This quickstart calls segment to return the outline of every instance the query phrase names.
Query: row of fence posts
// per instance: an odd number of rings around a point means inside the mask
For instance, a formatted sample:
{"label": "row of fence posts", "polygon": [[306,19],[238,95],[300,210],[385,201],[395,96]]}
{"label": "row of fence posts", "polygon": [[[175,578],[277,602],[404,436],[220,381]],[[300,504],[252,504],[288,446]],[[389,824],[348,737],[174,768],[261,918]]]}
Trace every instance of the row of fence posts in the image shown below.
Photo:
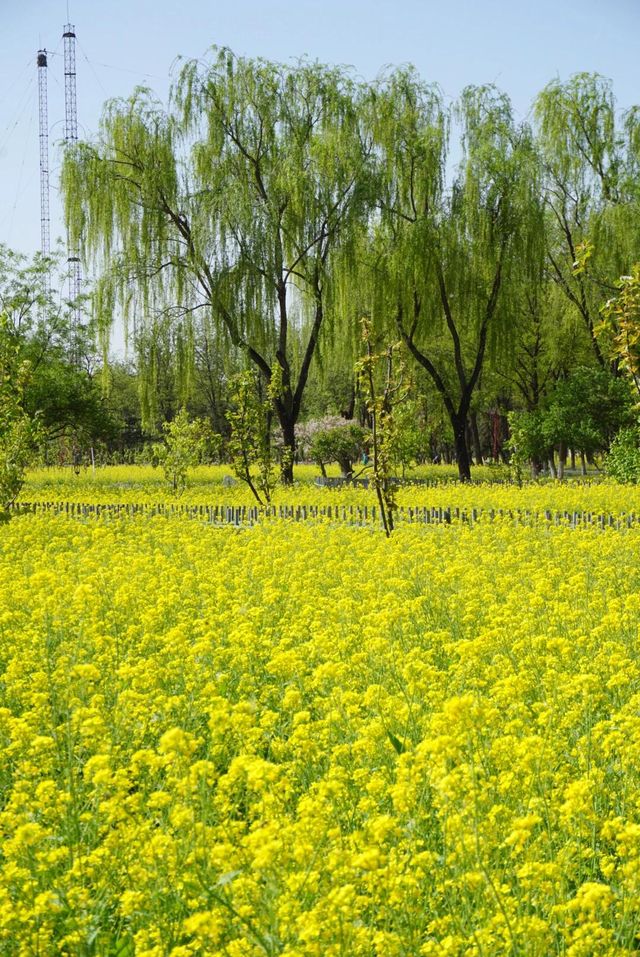
{"label": "row of fence posts", "polygon": [[[143,515],[182,516],[202,521],[213,525],[252,526],[260,521],[285,520],[300,522],[327,521],[356,526],[377,526],[380,522],[378,506],[338,505],[270,505],[266,506],[188,505],[169,503],[102,504],[64,501],[66,502],[34,502],[14,503],[13,510],[17,512],[47,512],[81,518],[102,515],[117,517]],[[555,526],[564,525],[572,528],[595,525],[599,527],[629,528],[638,522],[635,513],[620,514],[573,511],[506,509],[475,509],[414,507],[398,507],[395,517],[397,523],[436,525],[458,523],[474,525],[480,521],[509,519],[516,524],[532,525],[542,522]]]}

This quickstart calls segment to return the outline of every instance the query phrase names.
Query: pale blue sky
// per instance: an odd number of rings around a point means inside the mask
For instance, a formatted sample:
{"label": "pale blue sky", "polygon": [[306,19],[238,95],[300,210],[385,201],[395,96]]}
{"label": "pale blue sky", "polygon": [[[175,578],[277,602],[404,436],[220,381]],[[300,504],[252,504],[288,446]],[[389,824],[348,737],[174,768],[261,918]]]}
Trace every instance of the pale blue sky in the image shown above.
{"label": "pale blue sky", "polygon": [[[78,108],[81,136],[94,133],[104,99],[129,93],[135,84],[148,84],[163,98],[168,90],[170,69],[176,55],[202,56],[211,44],[230,46],[236,53],[282,60],[307,55],[325,62],[351,64],[364,78],[373,78],[386,65],[413,62],[425,79],[438,82],[447,96],[455,97],[466,84],[493,82],[510,95],[519,115],[527,114],[533,97],[554,76],[565,78],[577,71],[597,71],[611,78],[621,109],[640,101],[640,0],[368,0],[300,0],[294,3],[281,0],[179,0],[69,0],[69,14],[78,34]],[[49,60],[49,118],[51,130],[52,240],[63,232],[56,193],[58,153],[54,142],[62,137],[63,101],[62,26],[67,20],[67,0],[0,0],[3,57],[0,63],[0,240],[29,253],[39,248],[40,234],[36,50],[41,46],[58,53]]]}

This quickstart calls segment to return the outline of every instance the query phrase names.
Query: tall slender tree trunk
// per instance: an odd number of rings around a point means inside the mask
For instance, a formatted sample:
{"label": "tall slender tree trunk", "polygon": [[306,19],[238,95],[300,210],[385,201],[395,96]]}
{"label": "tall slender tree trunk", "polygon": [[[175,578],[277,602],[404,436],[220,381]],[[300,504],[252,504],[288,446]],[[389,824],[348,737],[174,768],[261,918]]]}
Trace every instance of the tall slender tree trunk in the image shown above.
{"label": "tall slender tree trunk", "polygon": [[476,465],[483,465],[483,459],[482,450],[476,413],[474,412],[469,414],[469,420],[475,460]]}
{"label": "tall slender tree trunk", "polygon": [[560,481],[564,479],[564,472],[566,463],[567,455],[567,451],[566,444],[562,440],[559,444],[558,453],[558,458],[557,477]]}
{"label": "tall slender tree trunk", "polygon": [[356,397],[356,388],[354,384],[352,384],[348,400],[341,411],[341,416],[346,420],[351,420],[354,418]]}
{"label": "tall slender tree trunk", "polygon": [[284,453],[281,468],[281,479],[284,485],[293,485],[293,469],[295,453],[295,422],[292,417],[281,413],[279,416],[283,435]]}
{"label": "tall slender tree trunk", "polygon": [[461,482],[468,482],[471,478],[471,466],[466,432],[467,428],[466,415],[457,416],[452,422],[454,433],[454,439],[459,478]]}

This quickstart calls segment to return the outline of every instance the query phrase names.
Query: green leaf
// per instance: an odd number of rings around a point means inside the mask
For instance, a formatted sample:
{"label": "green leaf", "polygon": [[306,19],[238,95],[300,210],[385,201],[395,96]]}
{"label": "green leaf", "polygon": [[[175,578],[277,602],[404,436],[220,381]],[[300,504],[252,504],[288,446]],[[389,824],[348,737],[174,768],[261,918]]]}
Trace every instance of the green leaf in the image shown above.
{"label": "green leaf", "polygon": [[387,730],[387,733],[390,741],[395,750],[399,754],[406,753],[406,748],[404,743],[399,740],[391,731]]}

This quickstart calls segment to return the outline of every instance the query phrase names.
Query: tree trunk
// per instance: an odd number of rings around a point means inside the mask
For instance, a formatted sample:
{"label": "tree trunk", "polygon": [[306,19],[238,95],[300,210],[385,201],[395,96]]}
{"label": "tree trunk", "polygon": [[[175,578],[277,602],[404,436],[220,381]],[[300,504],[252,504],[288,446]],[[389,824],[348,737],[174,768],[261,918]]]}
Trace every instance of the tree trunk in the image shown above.
{"label": "tree trunk", "polygon": [[338,460],[338,464],[340,468],[342,477],[346,479],[351,479],[353,472],[353,464],[349,458],[344,457],[340,457]]}
{"label": "tree trunk", "polygon": [[462,416],[453,422],[455,447],[456,457],[460,481],[465,482],[470,481],[471,476],[469,450],[468,449],[466,434],[466,416]]}
{"label": "tree trunk", "polygon": [[295,423],[292,417],[281,415],[280,422],[283,434],[284,449],[284,453],[281,466],[281,479],[283,484],[289,486],[293,484],[293,468],[295,452]]}
{"label": "tree trunk", "polygon": [[341,416],[346,420],[351,420],[354,418],[356,397],[356,389],[354,385],[352,385],[349,397],[349,401],[341,411]]}
{"label": "tree trunk", "polygon": [[480,438],[477,420],[477,414],[474,412],[469,415],[469,419],[475,459],[476,465],[483,465],[483,458]]}
{"label": "tree trunk", "polygon": [[566,462],[567,452],[566,446],[564,442],[560,442],[558,452],[558,459],[557,476],[558,480],[564,480],[564,471]]}
{"label": "tree trunk", "polygon": [[585,476],[587,475],[587,462],[586,457],[584,452],[581,452],[580,455],[581,459],[582,475]]}
{"label": "tree trunk", "polygon": [[576,467],[576,456],[575,449],[572,448],[570,451],[570,466],[572,471],[575,471]]}

